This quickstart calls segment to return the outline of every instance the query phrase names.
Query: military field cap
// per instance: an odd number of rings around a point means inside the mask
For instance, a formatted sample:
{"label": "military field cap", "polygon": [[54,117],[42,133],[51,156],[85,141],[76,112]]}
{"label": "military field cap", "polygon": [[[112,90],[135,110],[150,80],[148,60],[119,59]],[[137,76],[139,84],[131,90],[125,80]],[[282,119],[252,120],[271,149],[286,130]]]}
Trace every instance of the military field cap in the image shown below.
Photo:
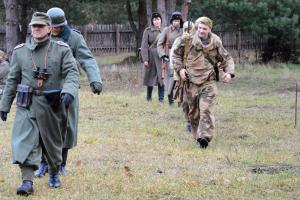
{"label": "military field cap", "polygon": [[151,22],[154,18],[158,18],[158,16],[161,20],[162,19],[161,15],[157,12],[153,12],[151,18]]}
{"label": "military field cap", "polygon": [[181,12],[176,11],[174,12],[173,12],[171,17],[170,22],[172,25],[172,21],[175,20],[180,20],[180,28],[184,27],[183,26],[183,21],[182,17]]}
{"label": "military field cap", "polygon": [[51,19],[51,26],[56,27],[67,25],[67,22],[64,11],[61,8],[55,7],[52,8],[47,11],[47,13]]}
{"label": "military field cap", "polygon": [[173,12],[170,20],[171,24],[173,20],[177,19],[178,20],[182,20],[182,16],[180,12],[177,11]]}
{"label": "military field cap", "polygon": [[29,25],[31,26],[32,25],[44,25],[49,26],[51,22],[51,19],[50,18],[46,13],[42,12],[35,12],[32,17],[31,21]]}
{"label": "military field cap", "polygon": [[151,18],[151,23],[153,26],[153,19],[156,18],[160,18],[162,22],[162,19],[161,15],[157,12],[153,12]]}
{"label": "military field cap", "polygon": [[211,29],[212,29],[213,23],[213,21],[209,18],[204,16],[199,18],[198,18],[195,23],[195,24],[197,28],[200,23],[207,25]]}

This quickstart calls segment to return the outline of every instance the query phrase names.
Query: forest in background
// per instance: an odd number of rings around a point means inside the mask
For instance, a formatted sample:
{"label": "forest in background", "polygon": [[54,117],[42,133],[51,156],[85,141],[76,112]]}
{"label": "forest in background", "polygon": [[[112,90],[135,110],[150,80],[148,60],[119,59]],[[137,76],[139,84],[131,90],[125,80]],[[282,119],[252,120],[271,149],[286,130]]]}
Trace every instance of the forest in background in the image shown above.
{"label": "forest in background", "polygon": [[[300,54],[300,25],[299,21],[300,9],[300,0],[266,0],[262,1],[256,0],[215,0],[211,1],[199,0],[192,0],[188,18],[195,20],[199,17],[205,15],[213,19],[215,25],[225,31],[250,31],[265,39],[266,44],[263,50],[262,61],[267,62],[271,61],[275,58],[279,58],[279,61],[286,62],[298,63]],[[69,24],[73,25],[96,24],[130,23],[137,39],[137,47],[139,44],[142,36],[142,32],[149,22],[149,17],[153,11],[158,11],[163,14],[165,24],[168,24],[170,16],[175,9],[181,11],[186,0],[121,0],[117,1],[101,0],[68,0],[64,1],[54,0],[4,0],[0,2],[0,24],[4,24],[13,26],[19,30],[18,34],[8,34],[12,36],[18,35],[17,42],[9,41],[14,44],[24,41],[25,32],[31,16],[34,11],[45,11],[54,6],[62,7],[65,11]],[[12,12],[13,9],[5,9],[6,5],[15,5],[15,17],[7,18],[8,12]]]}

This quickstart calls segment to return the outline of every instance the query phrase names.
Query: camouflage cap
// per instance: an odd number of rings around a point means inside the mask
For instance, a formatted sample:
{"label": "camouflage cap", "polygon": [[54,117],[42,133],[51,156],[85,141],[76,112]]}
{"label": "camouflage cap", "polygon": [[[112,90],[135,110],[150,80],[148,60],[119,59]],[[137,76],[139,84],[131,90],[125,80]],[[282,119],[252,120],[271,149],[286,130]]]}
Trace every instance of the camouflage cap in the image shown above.
{"label": "camouflage cap", "polygon": [[196,20],[195,25],[197,28],[200,23],[203,24],[207,25],[207,26],[211,28],[209,29],[212,29],[213,23],[213,22],[210,18],[203,16],[205,17],[201,17]]}
{"label": "camouflage cap", "polygon": [[32,17],[30,24],[29,24],[30,26],[35,25],[44,25],[49,26],[51,22],[51,19],[50,18],[46,13],[42,12],[35,12]]}

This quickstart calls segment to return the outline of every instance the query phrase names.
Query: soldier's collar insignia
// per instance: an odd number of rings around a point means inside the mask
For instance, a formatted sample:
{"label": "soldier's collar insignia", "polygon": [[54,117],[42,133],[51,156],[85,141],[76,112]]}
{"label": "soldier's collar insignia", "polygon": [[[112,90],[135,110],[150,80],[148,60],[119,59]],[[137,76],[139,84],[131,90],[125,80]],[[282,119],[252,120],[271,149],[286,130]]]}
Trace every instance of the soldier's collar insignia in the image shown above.
{"label": "soldier's collar insignia", "polygon": [[56,41],[57,44],[62,46],[69,47],[69,45],[61,41]]}
{"label": "soldier's collar insignia", "polygon": [[22,43],[20,44],[15,47],[14,46],[14,50],[15,50],[24,46],[25,44],[26,43]]}

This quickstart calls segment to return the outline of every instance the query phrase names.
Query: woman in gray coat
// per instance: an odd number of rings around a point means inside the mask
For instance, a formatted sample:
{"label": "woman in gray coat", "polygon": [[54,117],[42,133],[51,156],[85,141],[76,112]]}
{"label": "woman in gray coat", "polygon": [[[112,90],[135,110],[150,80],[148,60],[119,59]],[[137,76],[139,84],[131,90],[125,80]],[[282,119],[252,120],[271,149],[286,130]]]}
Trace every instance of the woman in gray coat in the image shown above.
{"label": "woman in gray coat", "polygon": [[141,54],[144,66],[145,66],[144,81],[144,85],[147,86],[147,98],[146,96],[147,101],[151,101],[152,99],[152,94],[153,86],[158,85],[158,98],[159,102],[163,102],[164,96],[164,85],[162,77],[162,69],[160,57],[158,56],[157,47],[156,49],[158,38],[158,36],[161,32],[162,17],[159,13],[153,12],[151,18],[151,26],[146,28],[144,31],[142,40],[141,49]]}

